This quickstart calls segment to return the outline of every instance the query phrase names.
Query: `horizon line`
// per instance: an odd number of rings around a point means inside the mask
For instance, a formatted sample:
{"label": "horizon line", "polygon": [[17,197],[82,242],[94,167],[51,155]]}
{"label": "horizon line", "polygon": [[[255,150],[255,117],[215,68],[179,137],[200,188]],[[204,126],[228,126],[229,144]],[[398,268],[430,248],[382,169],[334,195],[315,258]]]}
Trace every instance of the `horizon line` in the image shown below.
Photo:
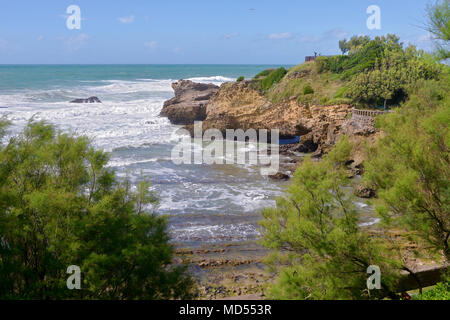
{"label": "horizon line", "polygon": [[29,66],[40,66],[44,65],[53,66],[78,66],[101,65],[107,66],[122,65],[152,65],[156,66],[161,65],[169,65],[173,66],[180,65],[191,65],[204,66],[211,65],[218,66],[216,65],[223,66],[243,66],[256,65],[254,66],[263,65],[295,65],[303,63],[303,62],[299,63],[240,63],[5,63],[0,63],[0,66],[22,66],[20,65]]}

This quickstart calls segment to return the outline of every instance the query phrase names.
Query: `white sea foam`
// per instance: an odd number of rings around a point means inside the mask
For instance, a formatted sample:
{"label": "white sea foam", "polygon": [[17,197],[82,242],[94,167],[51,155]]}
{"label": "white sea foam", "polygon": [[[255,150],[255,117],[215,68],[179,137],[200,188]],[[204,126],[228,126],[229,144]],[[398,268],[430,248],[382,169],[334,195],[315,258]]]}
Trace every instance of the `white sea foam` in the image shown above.
{"label": "white sea foam", "polygon": [[195,82],[204,83],[211,83],[220,86],[222,83],[234,81],[237,79],[220,76],[213,76],[211,77],[194,77],[187,79]]}
{"label": "white sea foam", "polygon": [[261,234],[254,225],[246,223],[242,223],[238,224],[232,224],[224,225],[226,224],[214,225],[200,225],[185,227],[179,229],[175,228],[168,228],[174,241],[182,242],[187,241],[206,241],[210,242],[225,241],[242,241],[257,237]]}
{"label": "white sea foam", "polygon": [[363,223],[359,224],[360,227],[365,227],[375,225],[377,224],[382,220],[378,218],[373,218],[371,219],[370,220],[370,221]]}
{"label": "white sea foam", "polygon": [[167,80],[161,80],[143,79],[139,81],[110,80],[108,80],[104,86],[92,87],[91,91],[103,93],[117,93],[126,94],[142,92],[172,92],[171,85],[173,81],[169,79]]}
{"label": "white sea foam", "polygon": [[[0,95],[0,105],[8,106],[8,109],[1,109],[1,113],[7,113],[15,125],[16,132],[32,117],[38,120],[45,120],[58,126],[59,128],[85,134],[94,139],[96,145],[108,151],[112,151],[116,148],[130,146],[137,146],[147,143],[163,142],[173,140],[172,134],[178,128],[171,125],[167,119],[159,116],[163,101],[169,98],[173,95],[169,80],[161,81],[136,82],[128,81],[111,81],[105,86],[80,87],[74,90],[61,89],[44,91],[40,90],[31,91],[27,89],[23,94],[16,93]],[[100,104],[74,104],[68,102],[77,97],[88,97],[93,95],[97,96],[104,102]],[[54,97],[58,97],[58,101],[54,101]]]}
{"label": "white sea foam", "polygon": [[[14,124],[11,130],[10,135],[17,133],[31,117],[54,124],[61,130],[86,135],[91,138],[96,146],[112,153],[112,158],[108,165],[116,171],[119,177],[129,176],[133,181],[138,181],[141,172],[151,178],[154,190],[160,198],[158,212],[178,216],[188,213],[217,214],[243,214],[256,211],[275,204],[273,199],[281,193],[281,188],[264,180],[252,166],[208,166],[204,165],[176,166],[170,161],[170,152],[173,144],[179,141],[180,137],[176,132],[181,127],[173,125],[165,118],[159,116],[164,101],[173,97],[172,79],[159,80],[147,79],[140,79],[135,81],[113,80],[79,82],[70,87],[56,87],[48,90],[36,89],[26,89],[0,93],[0,106],[9,108],[0,110],[0,115],[7,114]],[[177,230],[174,235],[180,239],[207,238],[214,241],[220,238],[243,239],[257,236],[258,232],[253,224],[245,223],[219,224],[221,223],[189,225],[184,231]],[[189,80],[200,82],[219,84],[235,79],[219,76],[211,77],[194,77]],[[85,98],[96,95],[103,102],[98,104],[76,104],[68,102],[76,98]],[[244,150],[249,151],[252,146]]]}
{"label": "white sea foam", "polygon": [[127,159],[121,160],[117,159],[113,159],[108,162],[107,167],[126,167],[131,165],[149,163],[158,161],[158,159],[151,159],[141,160]]}
{"label": "white sea foam", "polygon": [[356,205],[360,208],[366,208],[370,206],[365,203],[361,202],[355,202]]}

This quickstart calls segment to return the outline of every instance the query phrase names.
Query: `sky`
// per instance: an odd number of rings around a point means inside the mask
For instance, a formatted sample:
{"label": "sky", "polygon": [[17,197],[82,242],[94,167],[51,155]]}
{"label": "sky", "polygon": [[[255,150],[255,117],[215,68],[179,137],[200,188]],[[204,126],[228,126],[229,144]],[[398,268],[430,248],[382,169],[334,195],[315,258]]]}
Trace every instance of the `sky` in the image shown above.
{"label": "sky", "polygon": [[[0,0],[0,64],[297,64],[303,62],[306,55],[313,55],[315,51],[325,56],[339,53],[338,41],[356,35],[376,36],[391,33],[397,33],[403,42],[414,44],[427,51],[432,50],[433,44],[428,33],[424,30],[426,5],[432,0],[270,0],[189,0],[116,0],[38,0]],[[369,30],[367,26],[368,15],[367,8],[373,4],[380,8],[381,30]],[[80,7],[80,29],[69,29],[66,22],[70,15],[66,11],[71,4]]]}

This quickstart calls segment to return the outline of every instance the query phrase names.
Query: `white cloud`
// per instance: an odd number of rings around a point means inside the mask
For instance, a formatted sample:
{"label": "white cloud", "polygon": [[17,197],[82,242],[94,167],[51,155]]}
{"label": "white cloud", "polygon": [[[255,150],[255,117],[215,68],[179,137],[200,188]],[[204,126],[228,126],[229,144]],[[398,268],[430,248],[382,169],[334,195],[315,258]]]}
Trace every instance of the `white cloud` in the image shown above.
{"label": "white cloud", "polygon": [[324,38],[320,36],[312,35],[302,35],[298,37],[299,42],[304,43],[318,43],[322,41],[323,41]]}
{"label": "white cloud", "polygon": [[436,46],[435,40],[432,34],[429,33],[417,36],[405,40],[405,44],[407,45],[411,45],[411,44],[416,46],[420,49],[422,49],[426,51],[433,51],[435,48],[435,44]]}
{"label": "white cloud", "polygon": [[332,29],[326,32],[325,35],[327,37],[332,37],[339,40],[342,40],[349,36],[349,33],[344,30],[343,30],[340,28],[334,28],[336,29]]}
{"label": "white cloud", "polygon": [[156,41],[148,41],[150,42],[146,42],[145,41],[144,46],[152,50],[155,50],[158,45],[158,42]]}
{"label": "white cloud", "polygon": [[134,20],[135,16],[133,15],[128,15],[130,16],[120,17],[118,18],[119,22],[124,23],[122,24],[126,24],[134,22]]}
{"label": "white cloud", "polygon": [[269,34],[268,38],[272,40],[275,40],[288,39],[292,38],[292,33],[288,32],[285,32],[281,33],[275,33]]}
{"label": "white cloud", "polygon": [[41,41],[44,40],[44,36],[43,35],[39,35],[37,38],[37,41]]}
{"label": "white cloud", "polygon": [[231,39],[239,36],[239,34],[235,32],[227,34],[224,35],[225,40],[226,39]]}

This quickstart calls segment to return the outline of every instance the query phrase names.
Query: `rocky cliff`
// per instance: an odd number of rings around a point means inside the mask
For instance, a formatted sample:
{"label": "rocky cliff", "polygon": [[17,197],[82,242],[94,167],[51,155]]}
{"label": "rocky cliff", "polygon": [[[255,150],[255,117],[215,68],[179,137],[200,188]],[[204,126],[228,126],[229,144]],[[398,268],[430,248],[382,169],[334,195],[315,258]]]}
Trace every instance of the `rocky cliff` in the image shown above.
{"label": "rocky cliff", "polygon": [[161,112],[161,116],[167,116],[172,123],[177,124],[190,124],[197,120],[201,121],[206,119],[206,106],[209,100],[219,89],[219,87],[212,84],[195,83],[188,80],[180,80],[177,82],[172,84],[172,88],[174,89],[175,97],[165,102]]}
{"label": "rocky cliff", "polygon": [[300,136],[300,143],[281,147],[280,151],[286,153],[298,152],[309,153],[319,156],[327,152],[336,144],[340,135],[345,134],[349,136],[356,146],[353,156],[353,167],[357,173],[363,160],[361,152],[366,141],[374,142],[379,134],[375,129],[372,121],[360,121],[351,116],[352,106],[344,104],[324,106],[300,104],[294,96],[279,103],[273,103],[258,90],[254,88],[252,81],[231,82],[223,84],[220,89],[212,85],[196,84],[192,82],[182,80],[173,84],[175,92],[175,97],[164,104],[162,115],[167,115],[172,122],[187,124],[186,128],[192,130],[194,120],[203,120],[203,130],[212,129],[218,129],[224,133],[226,129],[252,129],[279,129],[281,137],[289,137]]}
{"label": "rocky cliff", "polygon": [[280,103],[273,104],[262,94],[253,88],[250,81],[223,84],[217,94],[211,97],[206,109],[206,118],[203,124],[203,129],[215,128],[220,130],[240,128],[244,130],[251,128],[256,129],[279,129],[281,137],[301,136],[301,143],[296,146],[299,152],[327,152],[335,143],[339,134],[346,123],[351,109],[350,105],[315,106],[300,105],[295,97],[288,99]]}

